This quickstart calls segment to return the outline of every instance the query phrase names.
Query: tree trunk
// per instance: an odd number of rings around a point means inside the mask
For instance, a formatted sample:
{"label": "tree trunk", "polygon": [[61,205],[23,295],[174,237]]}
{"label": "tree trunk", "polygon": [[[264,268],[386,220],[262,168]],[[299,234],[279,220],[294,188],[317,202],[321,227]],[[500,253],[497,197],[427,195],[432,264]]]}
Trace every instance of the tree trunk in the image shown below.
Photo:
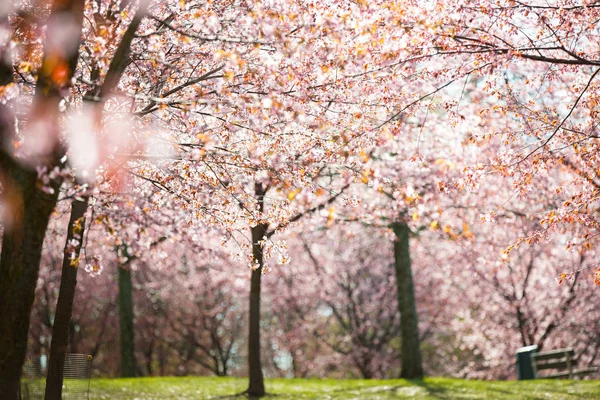
{"label": "tree trunk", "polygon": [[146,371],[148,376],[154,376],[153,366],[152,365],[153,357],[154,343],[154,339],[151,339],[146,352],[145,353]]}
{"label": "tree trunk", "polygon": [[260,334],[260,312],[261,278],[264,259],[263,261],[262,247],[258,242],[262,240],[267,228],[265,224],[260,224],[251,228],[253,245],[253,258],[259,267],[252,271],[251,278],[249,325],[248,357],[249,379],[249,386],[247,393],[251,396],[261,397],[265,395],[264,377],[262,372],[261,357]]}
{"label": "tree trunk", "polygon": [[[129,255],[127,244],[123,243],[117,250],[117,257],[125,257],[126,261],[122,264],[118,264],[118,278],[119,292],[118,296],[119,304],[120,338],[121,377],[135,377],[137,372],[135,356],[134,321],[133,300],[131,271],[130,266],[132,262],[138,258],[136,255]],[[149,247],[154,247],[168,238],[165,236],[152,243]]]}
{"label": "tree trunk", "polygon": [[[4,254],[10,252],[10,256],[5,258],[12,261],[15,249],[8,249],[6,240],[12,234],[5,226],[3,234],[2,251],[2,259],[0,263],[0,306],[6,313],[0,319],[0,392],[5,394],[8,399],[20,399],[20,376],[19,367],[24,361],[24,354],[20,363],[21,357],[17,354],[13,354],[13,349],[18,351],[14,342],[19,336],[12,335],[13,330],[20,330],[13,323],[13,315],[16,311],[8,312],[14,309],[9,302],[12,298],[12,291],[16,283],[16,277],[12,275],[10,271],[14,270],[14,266],[6,263]],[[12,82],[12,62],[6,62],[9,58],[8,51],[9,47],[7,43],[0,43],[0,85],[4,86]],[[14,120],[7,106],[0,104],[0,140],[5,140],[11,136]],[[1,22],[0,29],[9,29],[8,13]],[[5,173],[5,166],[0,164],[0,173]],[[4,196],[8,198],[9,194],[4,187]],[[5,158],[4,153],[0,157]],[[18,238],[12,238],[14,242]],[[7,185],[2,181],[3,186]],[[0,175],[0,179],[5,179]]]}
{"label": "tree trunk", "polygon": [[0,392],[6,400],[19,399],[19,384],[26,353],[30,316],[38,275],[43,242],[50,215],[56,203],[58,188],[53,195],[46,194],[35,187],[36,175],[22,169],[19,182],[21,198],[12,228],[5,227],[2,240],[2,253],[0,259],[0,306],[2,313],[0,320]]}
{"label": "tree trunk", "polygon": [[[268,225],[263,222],[251,227],[252,241],[252,249],[253,261],[257,268],[253,269],[251,275],[251,286],[249,304],[249,327],[248,350],[249,386],[247,392],[250,397],[261,397],[265,395],[264,377],[262,372],[261,355],[260,328],[260,311],[261,279],[264,263],[263,253],[261,244],[265,237],[267,231]],[[266,190],[261,183],[255,183],[255,194],[258,204],[259,220],[263,217],[264,207],[264,198]]]}
{"label": "tree trunk", "polygon": [[[63,258],[61,280],[53,327],[45,392],[45,400],[61,400],[62,395],[63,377],[65,356],[67,349],[71,318],[76,288],[79,259],[85,228],[85,216],[88,206],[88,198],[86,195],[82,201],[74,200],[72,206]],[[74,240],[78,241],[74,247],[70,244]]]}
{"label": "tree trunk", "polygon": [[[20,379],[26,353],[30,316],[39,269],[43,242],[50,215],[56,204],[61,179],[56,179],[51,184],[52,193],[46,193],[37,186],[37,175],[36,168],[29,169],[18,164],[12,157],[13,148],[0,148],[0,175],[5,199],[12,212],[11,226],[4,226],[0,264],[0,306],[2,313],[0,320],[0,392],[5,400],[17,400],[20,395]],[[73,46],[73,51],[58,52],[54,51],[49,54],[46,46],[36,86],[31,116],[41,118],[48,118],[49,126],[58,127],[58,105],[62,98],[61,90],[51,78],[54,69],[50,65],[59,65],[62,60],[68,68],[65,83],[72,79],[78,59],[78,46]],[[66,0],[54,2],[49,19],[71,20],[80,33],[83,17],[84,0]],[[0,140],[3,144],[12,143],[14,122],[6,106],[0,106]],[[12,67],[5,53],[8,48],[0,42],[0,81],[3,85],[12,81]],[[59,164],[61,152],[57,144],[47,157],[38,157],[34,162],[39,166],[45,166],[50,170]],[[45,36],[51,40],[65,28],[59,24],[49,25]],[[4,15],[0,25],[6,26],[7,19]]]}
{"label": "tree trunk", "polygon": [[134,377],[136,374],[136,368],[134,352],[134,318],[133,307],[131,270],[128,268],[118,267],[119,296],[120,341],[121,377]]}
{"label": "tree trunk", "polygon": [[398,305],[400,314],[401,334],[401,378],[414,379],[423,378],[423,374],[418,326],[418,318],[416,307],[412,274],[409,244],[409,238],[410,230],[407,224],[402,222],[392,223],[391,227],[396,237],[394,244],[395,269],[397,284]]}
{"label": "tree trunk", "polygon": [[158,355],[159,367],[159,376],[164,376],[165,374],[166,360],[167,356],[166,352],[169,351],[167,350],[164,344],[159,344],[159,351]]}

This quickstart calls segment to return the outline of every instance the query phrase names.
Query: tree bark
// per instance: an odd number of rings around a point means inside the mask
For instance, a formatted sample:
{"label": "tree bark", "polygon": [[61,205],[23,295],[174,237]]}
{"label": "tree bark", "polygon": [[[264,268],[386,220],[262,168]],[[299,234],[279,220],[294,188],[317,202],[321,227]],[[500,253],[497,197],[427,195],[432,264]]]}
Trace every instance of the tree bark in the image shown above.
{"label": "tree bark", "polygon": [[[52,335],[45,392],[45,400],[61,400],[62,394],[64,365],[68,342],[70,324],[76,288],[80,252],[82,245],[85,228],[85,216],[88,206],[88,198],[86,195],[81,201],[73,200],[63,258],[61,280],[54,322],[52,330]],[[71,243],[74,239],[78,242],[73,248]]]}
{"label": "tree bark", "polygon": [[[248,350],[249,386],[247,392],[250,397],[261,397],[265,395],[264,376],[263,378],[261,359],[260,324],[260,307],[261,285],[261,278],[264,262],[261,241],[264,239],[268,226],[263,223],[251,227],[252,239],[252,248],[253,260],[258,268],[252,270],[249,309],[249,331]],[[264,212],[264,199],[265,191],[260,184],[256,184],[255,193],[258,200],[260,213]]]}
{"label": "tree bark", "polygon": [[[30,316],[39,270],[43,241],[51,213],[56,204],[61,178],[54,180],[51,184],[52,193],[47,193],[37,186],[37,174],[35,168],[27,168],[17,163],[12,157],[12,149],[1,148],[0,153],[0,176],[5,196],[9,201],[13,219],[10,226],[5,226],[2,241],[2,253],[0,257],[0,306],[2,313],[0,320],[0,392],[5,400],[17,400],[20,395],[20,379],[26,353]],[[50,54],[46,45],[35,91],[32,116],[41,118],[48,117],[51,126],[58,127],[58,104],[62,98],[61,89],[51,78],[53,70],[52,65],[57,65],[57,54]],[[71,21],[80,33],[83,19],[84,0],[55,1],[49,19],[62,19]],[[0,140],[4,143],[11,143],[13,131],[14,121],[9,115],[8,108],[3,105],[0,109]],[[71,51],[65,51],[62,60],[67,69],[65,82],[69,83],[73,76],[78,58],[78,42]],[[56,145],[46,157],[38,157],[35,161],[38,166],[46,166],[49,170],[58,165],[61,154],[60,146]],[[0,70],[0,80],[4,85],[12,81],[4,54],[0,54],[3,61]],[[54,38],[63,27],[55,24],[46,31],[46,38]],[[3,45],[0,53],[6,50]],[[3,25],[7,21],[0,21]]]}
{"label": "tree bark", "polygon": [[[58,190],[52,196],[35,188],[36,176],[15,165],[12,170],[14,178],[19,179],[19,192],[22,197],[13,226],[3,231],[2,252],[0,259],[0,306],[2,313],[0,320],[0,391],[7,400],[18,400],[21,373],[26,353],[30,316],[38,275],[43,242],[50,215],[56,203]],[[2,167],[3,173],[8,170]]]}
{"label": "tree bark", "polygon": [[132,285],[131,270],[128,268],[118,267],[119,303],[120,337],[121,376],[122,377],[135,377],[136,373],[134,332],[134,318],[132,292]]}
{"label": "tree bark", "polygon": [[[136,376],[135,348],[134,327],[134,320],[133,301],[131,269],[130,268],[131,263],[139,257],[129,254],[127,245],[125,243],[121,245],[121,254],[116,257],[124,256],[127,260],[122,264],[118,264],[118,278],[119,292],[118,296],[119,304],[120,338],[121,377],[132,377]],[[159,239],[150,245],[151,249],[168,238],[164,236]]]}
{"label": "tree bark", "polygon": [[265,391],[261,365],[260,346],[260,301],[261,279],[261,273],[260,269],[252,270],[251,282],[250,303],[249,326],[248,360],[249,372],[249,383],[248,394],[255,396],[263,396]]}
{"label": "tree bark", "polygon": [[[23,215],[25,211],[22,194],[22,189],[32,190],[31,186],[33,177],[24,176],[25,179],[20,186],[15,184],[14,179],[21,170],[14,165],[8,154],[3,149],[0,155],[0,178],[2,182],[4,199],[13,203],[13,215],[15,222],[21,225],[12,228],[5,225],[2,240],[2,251],[0,262],[0,309],[4,310],[0,321],[0,391],[9,399],[18,399],[20,395],[20,368],[24,362],[26,342],[22,340],[23,323],[27,323],[27,332],[29,323],[21,319],[20,310],[14,307],[12,302],[16,300],[13,293],[20,279],[29,280],[23,276],[23,251],[22,247],[24,226]],[[0,85],[4,86],[13,83],[12,60],[10,56],[10,41],[8,38],[4,43],[0,43]],[[6,141],[13,137],[15,121],[8,105],[0,104],[0,141]],[[0,19],[0,29],[11,30],[7,13]],[[22,296],[32,296],[28,290]],[[20,286],[29,287],[27,282]]]}
{"label": "tree bark", "polygon": [[406,223],[401,222],[397,222],[390,225],[396,237],[394,244],[395,269],[397,285],[398,305],[400,314],[401,334],[401,377],[407,379],[414,379],[423,378],[423,374],[418,326],[418,318],[415,299],[411,265],[409,242],[410,229]]}
{"label": "tree bark", "polygon": [[148,376],[154,376],[153,365],[154,341],[154,339],[151,339],[147,349],[147,351],[145,351],[145,355],[146,371]]}

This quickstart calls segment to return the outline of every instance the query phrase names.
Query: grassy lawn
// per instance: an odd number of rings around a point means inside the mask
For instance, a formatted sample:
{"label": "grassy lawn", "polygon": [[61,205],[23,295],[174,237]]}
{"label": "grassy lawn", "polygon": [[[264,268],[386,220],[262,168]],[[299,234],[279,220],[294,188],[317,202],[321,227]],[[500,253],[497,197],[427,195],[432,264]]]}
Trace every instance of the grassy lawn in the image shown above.
{"label": "grassy lawn", "polygon": [[[461,399],[600,399],[600,380],[590,381],[561,381],[551,380],[494,382],[440,378],[428,378],[418,381],[394,380],[329,380],[307,379],[267,379],[267,391],[271,394],[264,400],[298,399]],[[247,388],[246,379],[238,378],[192,377],[166,377],[162,378],[118,379],[92,379],[91,384],[91,400],[112,399],[135,400],[160,399],[243,399],[247,396],[234,396]]]}

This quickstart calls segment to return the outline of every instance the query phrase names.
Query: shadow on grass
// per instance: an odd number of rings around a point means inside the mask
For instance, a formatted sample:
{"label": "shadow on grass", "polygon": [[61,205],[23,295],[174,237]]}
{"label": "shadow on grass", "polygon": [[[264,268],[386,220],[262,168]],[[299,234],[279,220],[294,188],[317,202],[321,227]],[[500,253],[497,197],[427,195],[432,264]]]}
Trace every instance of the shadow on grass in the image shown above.
{"label": "shadow on grass", "polygon": [[[351,394],[353,398],[371,398],[371,396],[375,396],[383,394],[390,394],[398,399],[411,398],[418,398],[422,395],[444,400],[452,400],[456,398],[456,392],[447,390],[444,385],[429,383],[419,378],[419,380],[406,380],[407,384],[400,384],[386,385],[384,379],[381,386],[372,386],[341,388],[327,391],[327,395],[332,395],[336,398],[345,394]],[[219,399],[225,400],[227,399],[246,398],[250,400],[259,400],[255,397],[250,397],[245,393],[241,393],[233,397],[219,397]],[[277,398],[281,396],[283,398],[291,398],[292,395],[284,393],[278,393],[276,394],[267,394],[267,396]]]}
{"label": "shadow on grass", "polygon": [[448,400],[460,398],[467,398],[472,399],[479,398],[484,399],[488,398],[493,391],[497,396],[501,396],[504,398],[513,398],[518,394],[514,391],[488,386],[484,391],[476,388],[468,388],[459,386],[449,387],[447,383],[438,383],[428,382],[422,379],[410,380],[411,383],[420,387],[426,390],[430,396],[439,399]]}
{"label": "shadow on grass", "polygon": [[453,397],[447,393],[448,389],[442,385],[427,382],[423,379],[412,379],[407,381],[411,383],[411,384],[420,387],[425,390],[427,394],[435,398],[444,399],[449,399]]}
{"label": "shadow on grass", "polygon": [[403,398],[420,398],[420,396],[427,396],[439,399],[455,399],[455,393],[449,392],[443,385],[435,384],[427,382],[422,379],[416,379],[412,380],[406,380],[407,384],[397,384],[389,386],[384,384],[385,380],[382,381],[382,387],[372,386],[373,387],[353,388],[347,388],[335,390],[327,392],[333,394],[342,394],[345,392],[355,392],[356,394],[368,397],[380,394],[389,394],[400,399]]}
{"label": "shadow on grass", "polygon": [[226,395],[214,397],[211,397],[211,400],[230,400],[241,399],[256,400],[272,398],[280,396],[277,394],[267,393],[263,396],[262,397],[254,396],[249,395],[246,391],[235,394],[231,395]]}
{"label": "shadow on grass", "polygon": [[[385,385],[381,385],[385,387],[370,386],[342,388],[326,391],[327,395],[332,395],[336,398],[340,395],[344,395],[345,393],[352,394],[354,399],[358,395],[369,396],[389,392],[399,391],[406,388],[407,390],[416,386],[408,385],[395,385],[391,386]],[[280,398],[285,399],[289,399],[294,398],[294,395],[290,393],[268,393],[262,397],[250,396],[246,391],[232,395],[226,395],[214,397],[211,397],[211,400],[238,400],[242,399],[255,400],[276,399]],[[318,396],[318,393],[312,393],[308,395]],[[399,398],[404,398],[405,396],[399,394]]]}

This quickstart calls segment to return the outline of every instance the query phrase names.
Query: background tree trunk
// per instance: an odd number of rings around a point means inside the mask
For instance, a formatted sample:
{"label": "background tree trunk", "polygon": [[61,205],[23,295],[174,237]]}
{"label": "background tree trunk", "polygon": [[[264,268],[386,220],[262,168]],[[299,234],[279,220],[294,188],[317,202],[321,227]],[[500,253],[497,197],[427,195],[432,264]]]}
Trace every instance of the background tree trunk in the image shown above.
{"label": "background tree trunk", "polygon": [[423,374],[418,326],[418,318],[415,299],[411,265],[409,242],[410,229],[406,223],[401,222],[397,222],[390,225],[396,237],[394,244],[394,251],[396,279],[397,283],[398,305],[400,314],[401,334],[401,378],[414,379],[423,378]]}
{"label": "background tree trunk", "polygon": [[[252,270],[249,309],[249,329],[248,350],[249,386],[247,392],[250,396],[260,397],[265,395],[264,377],[262,371],[261,356],[260,327],[260,307],[261,285],[261,278],[264,262],[261,242],[265,236],[268,226],[265,224],[259,224],[251,228],[252,238],[252,246],[253,262],[256,263],[257,268]],[[255,194],[258,200],[260,213],[264,212],[264,199],[265,191],[261,184],[256,184],[255,189]]]}
{"label": "background tree trunk", "polygon": [[[130,266],[132,262],[138,259],[138,256],[129,254],[127,244],[123,243],[120,248],[117,248],[117,258],[125,257],[126,261],[118,264],[118,280],[119,292],[118,296],[119,306],[120,334],[120,343],[121,377],[132,377],[136,376],[135,346],[134,327],[133,294],[132,279]],[[149,248],[153,248],[167,239],[167,237],[163,236],[151,244]]]}
{"label": "background tree trunk", "polygon": [[136,367],[134,349],[135,351],[134,332],[134,318],[132,292],[132,281],[130,269],[119,266],[118,270],[119,300],[120,341],[121,371],[121,377],[132,377],[136,376]]}
{"label": "background tree trunk", "polygon": [[[251,280],[249,319],[248,365],[249,371],[249,383],[248,394],[252,396],[264,396],[265,393],[264,380],[262,372],[260,341],[260,298],[261,294],[262,254],[261,250],[256,251],[253,249],[253,253],[260,253],[259,263],[260,267],[252,271]],[[253,237],[259,234],[261,230],[264,232],[264,227],[257,226],[252,229]]]}
{"label": "background tree trunk", "polygon": [[[76,288],[79,259],[85,228],[85,216],[88,206],[88,198],[86,195],[82,201],[74,200],[72,204],[70,220],[69,221],[67,238],[64,251],[60,286],[54,322],[52,330],[52,335],[45,392],[45,400],[61,400],[62,394],[64,362],[67,349],[71,318]],[[73,248],[69,243],[73,240],[77,240],[78,244]]]}

